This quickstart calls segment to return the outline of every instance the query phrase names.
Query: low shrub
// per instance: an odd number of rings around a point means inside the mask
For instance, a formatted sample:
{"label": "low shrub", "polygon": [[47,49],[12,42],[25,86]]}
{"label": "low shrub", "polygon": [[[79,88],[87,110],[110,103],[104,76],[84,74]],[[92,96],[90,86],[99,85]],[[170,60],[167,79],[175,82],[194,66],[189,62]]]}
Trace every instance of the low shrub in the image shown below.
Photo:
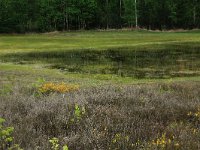
{"label": "low shrub", "polygon": [[[198,149],[200,145],[199,123],[194,115],[198,112],[198,106],[200,106],[200,86],[199,82],[184,82],[184,83],[129,85],[120,86],[116,85],[109,86],[109,85],[87,88],[83,88],[65,93],[64,99],[60,92],[54,92],[54,94],[43,94],[39,96],[29,93],[24,92],[24,88],[28,85],[15,85],[12,94],[0,96],[0,117],[6,118],[6,122],[7,126],[13,126],[15,130],[12,134],[16,143],[20,143],[20,146],[25,149],[52,149],[52,143],[48,142],[55,137],[59,140],[59,148],[64,148],[71,150],[113,149],[113,150],[146,149]],[[160,91],[161,87],[168,90]],[[187,114],[191,111],[191,116]]]}

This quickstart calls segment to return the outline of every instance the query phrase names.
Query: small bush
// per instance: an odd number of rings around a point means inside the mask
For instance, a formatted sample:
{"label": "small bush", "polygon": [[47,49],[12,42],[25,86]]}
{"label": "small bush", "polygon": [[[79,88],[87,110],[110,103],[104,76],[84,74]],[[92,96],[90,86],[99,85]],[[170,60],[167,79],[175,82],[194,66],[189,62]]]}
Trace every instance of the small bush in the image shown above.
{"label": "small bush", "polygon": [[14,144],[14,137],[12,137],[12,132],[13,134],[14,128],[12,127],[6,127],[3,125],[5,121],[5,119],[1,118],[0,119],[0,150],[8,149],[10,150],[14,149],[21,150],[18,144]]}
{"label": "small bush", "polygon": [[61,93],[67,93],[69,92],[78,90],[80,88],[76,85],[68,85],[62,82],[63,83],[56,83],[58,84],[50,82],[49,83],[45,83],[41,86],[39,88],[39,92],[44,93],[50,93],[54,92]]}

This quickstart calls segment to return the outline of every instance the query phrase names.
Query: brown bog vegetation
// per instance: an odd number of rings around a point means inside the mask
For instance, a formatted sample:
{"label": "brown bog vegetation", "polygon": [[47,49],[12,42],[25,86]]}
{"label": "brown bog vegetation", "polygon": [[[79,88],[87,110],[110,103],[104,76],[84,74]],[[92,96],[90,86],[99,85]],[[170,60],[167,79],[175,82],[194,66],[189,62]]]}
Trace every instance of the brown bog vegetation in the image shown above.
{"label": "brown bog vegetation", "polygon": [[[200,149],[200,109],[200,84],[197,82],[181,82],[179,83],[169,83],[117,86],[107,86],[88,88],[81,88],[75,91],[71,91],[64,95],[60,93],[51,92],[47,94],[40,94],[36,88],[28,88],[23,85],[15,85],[10,92],[5,93],[0,96],[0,116],[7,121],[3,125],[7,127],[13,126],[14,130],[12,134],[13,141],[7,144],[4,148],[8,147],[15,143],[19,144],[21,148],[26,149],[60,149],[65,145],[71,150],[105,150],[109,149],[114,150],[149,149]],[[57,138],[57,146],[53,147],[51,139]]]}

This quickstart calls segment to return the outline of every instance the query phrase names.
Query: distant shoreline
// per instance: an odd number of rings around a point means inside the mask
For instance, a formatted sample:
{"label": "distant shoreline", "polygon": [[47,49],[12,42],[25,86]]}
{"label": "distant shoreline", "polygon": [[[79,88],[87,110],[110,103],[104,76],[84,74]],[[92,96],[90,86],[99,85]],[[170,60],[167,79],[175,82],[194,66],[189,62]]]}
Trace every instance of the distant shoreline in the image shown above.
{"label": "distant shoreline", "polygon": [[167,33],[177,33],[181,32],[179,33],[186,32],[200,32],[200,29],[176,29],[158,30],[160,29],[151,30],[139,28],[140,29],[132,28],[124,28],[120,29],[99,29],[83,30],[71,30],[59,31],[43,32],[32,32],[16,33],[12,32],[14,33],[0,33],[0,35],[18,35],[31,34],[29,35],[34,34],[46,34],[53,35],[61,33],[71,33],[76,32],[74,33],[79,32],[123,32],[127,31],[140,32],[149,32],[153,33],[151,32],[160,33],[158,32],[164,33],[162,32]]}

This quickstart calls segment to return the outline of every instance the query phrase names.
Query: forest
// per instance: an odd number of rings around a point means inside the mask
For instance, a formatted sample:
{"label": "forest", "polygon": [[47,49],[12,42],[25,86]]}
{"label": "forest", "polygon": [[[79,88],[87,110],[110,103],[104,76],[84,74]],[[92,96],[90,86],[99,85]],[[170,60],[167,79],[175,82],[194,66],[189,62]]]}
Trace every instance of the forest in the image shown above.
{"label": "forest", "polygon": [[70,30],[107,29],[136,28],[140,28],[152,30],[186,29],[200,28],[200,1],[196,0],[0,0],[0,33],[15,33],[38,32],[65,31]]}

